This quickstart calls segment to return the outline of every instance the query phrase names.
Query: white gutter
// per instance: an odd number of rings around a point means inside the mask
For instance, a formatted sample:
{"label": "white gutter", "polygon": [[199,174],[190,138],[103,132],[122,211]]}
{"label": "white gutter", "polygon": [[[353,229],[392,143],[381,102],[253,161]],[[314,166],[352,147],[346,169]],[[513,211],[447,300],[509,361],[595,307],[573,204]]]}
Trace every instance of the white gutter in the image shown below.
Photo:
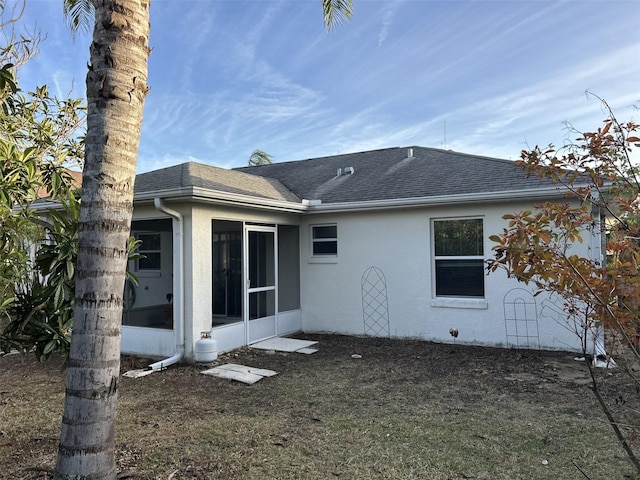
{"label": "white gutter", "polygon": [[260,209],[300,214],[309,213],[341,212],[369,210],[381,210],[482,202],[486,203],[522,199],[532,200],[566,196],[569,190],[560,186],[538,188],[531,189],[444,195],[376,200],[349,202],[324,203],[320,200],[312,200],[302,199],[300,203],[283,200],[278,200],[233,193],[213,191],[200,187],[177,188],[139,194],[135,196],[135,201],[142,202],[162,197],[222,205],[228,205],[260,208]]}
{"label": "white gutter", "polygon": [[308,205],[308,213],[340,212],[370,210],[378,210],[404,208],[428,206],[437,206],[476,202],[496,202],[514,199],[540,199],[566,196],[567,190],[555,187],[537,189],[475,193],[406,198],[352,202],[321,203],[311,201]]}
{"label": "white gutter", "polygon": [[217,191],[212,190],[200,187],[187,187],[183,188],[169,189],[138,194],[135,196],[134,201],[139,202],[153,200],[159,197],[178,199],[182,199],[206,203],[225,204],[236,206],[259,207],[263,209],[293,213],[299,213],[307,211],[307,206],[300,202],[295,202],[248,195]]}
{"label": "white gutter", "polygon": [[184,235],[183,216],[177,211],[167,208],[163,203],[160,197],[154,197],[154,204],[155,208],[174,218],[174,223],[177,227],[174,232],[174,242],[173,247],[174,257],[174,279],[173,283],[174,291],[173,300],[174,320],[173,327],[175,346],[175,351],[174,355],[163,360],[154,363],[148,366],[146,370],[156,371],[164,369],[169,366],[179,362],[183,358],[185,350],[184,320]]}

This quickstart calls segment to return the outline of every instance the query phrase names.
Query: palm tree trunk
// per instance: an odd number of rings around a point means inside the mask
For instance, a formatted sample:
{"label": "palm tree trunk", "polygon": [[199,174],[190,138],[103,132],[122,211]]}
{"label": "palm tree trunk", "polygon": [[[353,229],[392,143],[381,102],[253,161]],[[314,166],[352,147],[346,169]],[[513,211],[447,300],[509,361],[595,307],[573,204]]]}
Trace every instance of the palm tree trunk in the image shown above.
{"label": "palm tree trunk", "polygon": [[66,397],[55,477],[59,479],[83,478],[116,479],[116,470],[114,450],[117,395],[120,363],[120,340],[123,290],[127,258],[126,248],[133,208],[133,190],[144,103],[147,90],[149,19],[150,0],[93,0],[95,7],[95,24],[90,52],[91,63],[86,81],[88,113],[79,232],[79,244],[73,330],[67,375]]}

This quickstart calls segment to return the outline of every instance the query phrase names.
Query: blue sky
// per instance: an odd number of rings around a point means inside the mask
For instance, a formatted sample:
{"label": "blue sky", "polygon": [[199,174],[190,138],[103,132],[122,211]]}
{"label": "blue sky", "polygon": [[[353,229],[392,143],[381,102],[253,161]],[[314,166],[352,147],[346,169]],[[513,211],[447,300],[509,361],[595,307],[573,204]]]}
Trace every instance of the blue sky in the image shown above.
{"label": "blue sky", "polygon": [[[320,0],[152,0],[151,12],[150,94],[147,99],[138,165],[139,173],[192,160],[227,168],[245,165],[253,149],[265,150],[278,162],[389,147],[417,145],[517,160],[523,148],[554,143],[561,146],[567,134],[564,121],[582,130],[595,130],[605,116],[598,101],[585,95],[588,90],[607,100],[621,120],[639,119],[640,113],[632,107],[640,104],[640,2],[636,0],[501,1],[355,0],[354,18],[328,34],[323,27]],[[23,89],[45,84],[59,96],[84,96],[84,78],[88,61],[89,35],[78,35],[74,42],[62,19],[61,0],[29,0],[22,24],[32,29],[35,24],[47,36],[36,59],[20,71]]]}

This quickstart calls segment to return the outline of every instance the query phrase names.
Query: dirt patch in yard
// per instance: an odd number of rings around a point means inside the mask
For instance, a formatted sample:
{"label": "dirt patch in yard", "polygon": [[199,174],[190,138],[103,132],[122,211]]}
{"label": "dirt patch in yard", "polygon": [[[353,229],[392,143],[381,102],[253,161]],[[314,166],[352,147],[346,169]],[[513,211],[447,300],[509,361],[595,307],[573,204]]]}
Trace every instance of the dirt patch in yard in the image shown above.
{"label": "dirt patch in yard", "polygon": [[[235,363],[279,372],[251,386],[199,374],[211,365],[182,365],[138,379],[120,378],[117,454],[120,470],[135,479],[327,479],[581,479],[584,471],[592,480],[637,478],[591,392],[586,364],[571,353],[496,349],[403,340],[360,338],[331,335],[306,335],[299,337],[319,341],[319,351],[311,355],[244,349],[221,356],[216,364]],[[54,464],[64,397],[64,376],[59,358],[42,365],[30,357],[12,356],[0,358],[0,478],[47,479]],[[640,394],[625,372],[622,358],[617,369],[598,372],[607,401],[625,426],[640,424]],[[146,361],[125,356],[122,371],[145,367]],[[629,435],[635,449],[638,439]]]}

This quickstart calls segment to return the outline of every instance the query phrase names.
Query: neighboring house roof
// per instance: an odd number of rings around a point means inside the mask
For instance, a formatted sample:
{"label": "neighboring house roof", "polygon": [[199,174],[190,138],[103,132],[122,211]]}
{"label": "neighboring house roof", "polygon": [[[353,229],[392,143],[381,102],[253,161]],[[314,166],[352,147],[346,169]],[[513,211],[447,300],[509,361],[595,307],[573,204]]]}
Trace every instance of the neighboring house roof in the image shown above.
{"label": "neighboring house roof", "polygon": [[[235,171],[277,179],[299,197],[311,200],[319,200],[323,203],[363,202],[387,200],[520,191],[523,197],[527,195],[527,190],[554,189],[554,184],[549,179],[540,179],[533,176],[527,178],[524,169],[511,161],[438,149],[413,146],[406,148],[400,147],[265,165],[239,168]],[[337,171],[351,166],[355,173],[338,176]]]}
{"label": "neighboring house roof", "polygon": [[176,190],[193,194],[194,189],[200,189],[280,201],[300,203],[301,199],[284,186],[276,179],[263,177],[193,162],[190,162],[136,175],[135,191],[136,195],[161,191]]}

